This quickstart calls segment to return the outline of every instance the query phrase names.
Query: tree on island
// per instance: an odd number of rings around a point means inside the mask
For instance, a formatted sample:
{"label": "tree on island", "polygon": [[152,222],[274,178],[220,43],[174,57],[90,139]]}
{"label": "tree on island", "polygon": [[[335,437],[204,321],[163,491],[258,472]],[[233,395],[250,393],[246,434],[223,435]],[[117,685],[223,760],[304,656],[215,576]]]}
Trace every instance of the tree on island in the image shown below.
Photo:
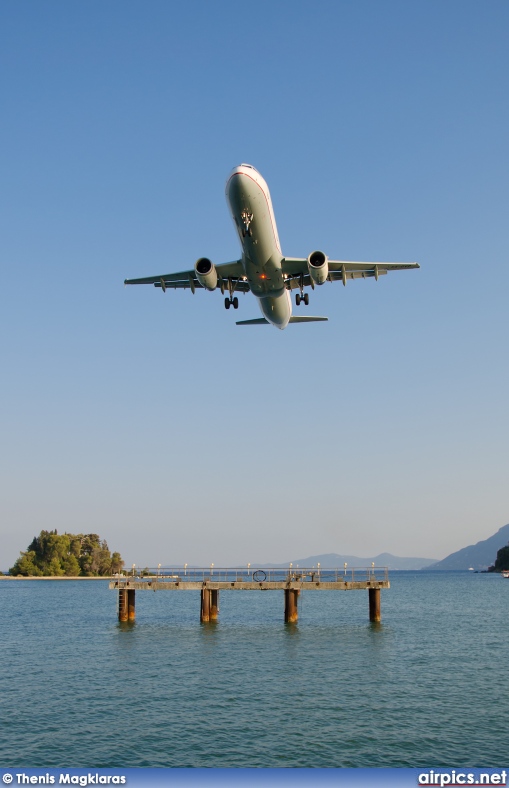
{"label": "tree on island", "polygon": [[493,568],[495,572],[499,572],[509,570],[509,544],[502,548],[497,551],[497,557]]}
{"label": "tree on island", "polygon": [[118,552],[110,553],[106,540],[101,540],[98,534],[66,534],[58,535],[57,531],[43,531],[33,539],[26,552],[21,552],[20,556],[9,571],[11,575],[36,576],[105,576],[121,571],[124,565],[124,561]]}

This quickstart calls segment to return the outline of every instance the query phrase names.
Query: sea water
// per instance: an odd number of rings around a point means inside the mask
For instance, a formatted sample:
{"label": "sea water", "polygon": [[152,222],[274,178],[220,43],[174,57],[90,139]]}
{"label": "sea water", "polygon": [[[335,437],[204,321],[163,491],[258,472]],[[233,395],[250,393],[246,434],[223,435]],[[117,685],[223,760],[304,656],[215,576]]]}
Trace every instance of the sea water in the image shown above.
{"label": "sea water", "polygon": [[135,625],[117,622],[117,595],[105,581],[0,581],[0,764],[4,767],[314,767],[495,766],[505,759],[509,748],[509,581],[498,575],[444,572],[392,572],[391,589],[382,591],[382,624],[369,624],[367,591],[304,591],[300,598],[298,624],[283,623],[284,592],[221,591],[219,622],[199,624],[199,592],[137,592]]}

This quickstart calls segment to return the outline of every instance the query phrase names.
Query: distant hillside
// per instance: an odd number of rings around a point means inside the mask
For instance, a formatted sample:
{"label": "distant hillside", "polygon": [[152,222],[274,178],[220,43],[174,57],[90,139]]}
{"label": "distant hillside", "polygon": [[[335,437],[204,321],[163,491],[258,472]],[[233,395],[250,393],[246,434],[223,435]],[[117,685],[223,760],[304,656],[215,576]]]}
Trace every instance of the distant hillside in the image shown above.
{"label": "distant hillside", "polygon": [[[369,567],[373,561],[377,567],[386,566],[390,569],[395,570],[417,570],[425,568],[436,563],[436,559],[413,557],[401,557],[395,556],[389,553],[383,553],[373,557],[362,558],[357,556],[329,553],[327,554],[315,555],[304,558],[292,560],[293,566],[309,567],[316,566],[319,562],[322,568],[333,568],[342,567],[346,561],[350,568],[361,567]],[[282,564],[268,564],[269,567],[283,566],[287,567],[289,562]]]}
{"label": "distant hillside", "polygon": [[498,550],[508,544],[509,540],[509,523],[501,528],[492,536],[473,545],[468,546],[453,553],[429,568],[435,570],[467,570],[471,567],[479,571],[486,570],[490,565],[494,564],[496,559]]}

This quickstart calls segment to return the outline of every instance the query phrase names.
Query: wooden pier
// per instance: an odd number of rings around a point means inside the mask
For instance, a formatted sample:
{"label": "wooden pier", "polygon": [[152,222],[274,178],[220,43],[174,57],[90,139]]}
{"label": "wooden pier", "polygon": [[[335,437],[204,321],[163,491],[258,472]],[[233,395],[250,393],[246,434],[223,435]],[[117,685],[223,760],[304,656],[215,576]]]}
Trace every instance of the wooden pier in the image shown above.
{"label": "wooden pier", "polygon": [[369,621],[381,622],[381,590],[390,588],[388,569],[379,567],[343,569],[298,568],[294,569],[242,569],[188,568],[170,568],[147,576],[134,576],[116,575],[110,581],[109,588],[118,591],[118,617],[120,622],[135,622],[135,591],[200,591],[200,622],[217,621],[219,610],[219,591],[249,591],[284,590],[284,622],[293,623],[298,620],[298,600],[302,591],[337,591],[368,590]]}

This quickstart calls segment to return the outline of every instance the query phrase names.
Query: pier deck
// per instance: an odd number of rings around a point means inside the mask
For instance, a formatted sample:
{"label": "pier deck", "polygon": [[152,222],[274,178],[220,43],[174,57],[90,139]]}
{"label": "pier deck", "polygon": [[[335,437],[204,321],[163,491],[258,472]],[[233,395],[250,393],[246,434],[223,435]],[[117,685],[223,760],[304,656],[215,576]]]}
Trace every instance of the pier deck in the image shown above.
{"label": "pier deck", "polygon": [[373,567],[365,569],[356,568],[348,569],[293,568],[287,569],[217,569],[213,567],[207,568],[166,569],[162,572],[143,576],[113,576],[108,587],[119,592],[119,621],[135,621],[135,591],[200,591],[200,618],[202,622],[217,619],[219,608],[219,591],[252,591],[283,590],[285,595],[285,622],[296,622],[298,617],[298,597],[302,591],[333,591],[368,590],[370,621],[381,621],[381,590],[390,588],[387,568]]}

